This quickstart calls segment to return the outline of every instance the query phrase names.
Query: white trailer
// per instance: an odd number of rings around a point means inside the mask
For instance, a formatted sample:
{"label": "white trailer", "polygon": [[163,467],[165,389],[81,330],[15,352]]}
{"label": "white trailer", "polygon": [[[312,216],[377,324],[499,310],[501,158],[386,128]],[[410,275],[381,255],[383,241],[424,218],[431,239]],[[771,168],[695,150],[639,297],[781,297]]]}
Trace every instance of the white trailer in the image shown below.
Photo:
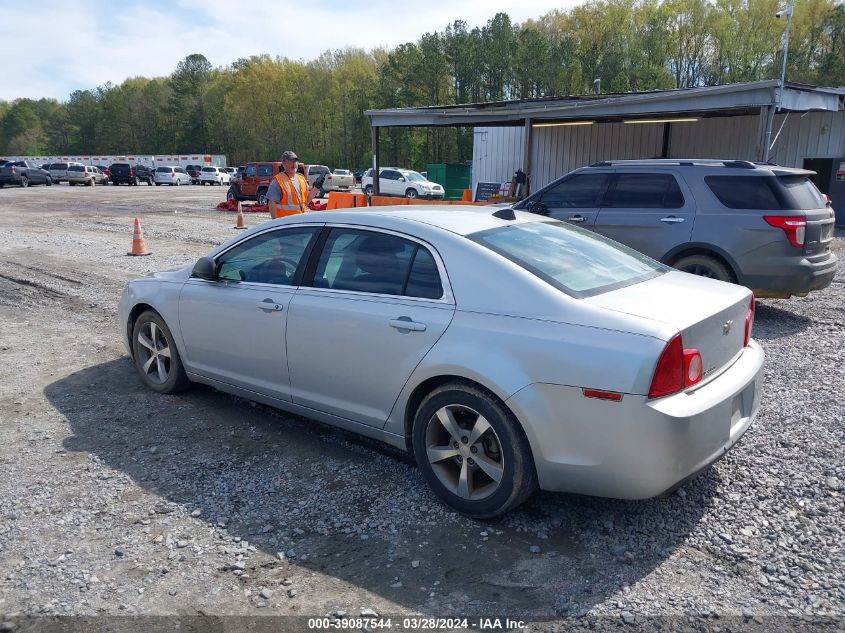
{"label": "white trailer", "polygon": [[109,166],[114,163],[128,163],[132,165],[142,165],[152,168],[160,166],[182,166],[195,165],[225,167],[227,163],[225,155],[213,155],[201,153],[180,153],[153,155],[126,153],[118,155],[106,155],[102,154],[82,155],[21,156],[5,156],[6,160],[31,160],[40,164],[60,162],[73,163],[79,163],[87,165]]}

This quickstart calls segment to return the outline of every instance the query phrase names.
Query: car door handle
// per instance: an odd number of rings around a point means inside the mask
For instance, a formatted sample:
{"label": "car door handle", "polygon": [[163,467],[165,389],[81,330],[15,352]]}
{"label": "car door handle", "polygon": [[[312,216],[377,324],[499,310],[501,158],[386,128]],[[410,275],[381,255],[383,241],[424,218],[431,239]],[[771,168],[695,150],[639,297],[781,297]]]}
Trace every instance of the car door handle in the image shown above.
{"label": "car door handle", "polygon": [[262,301],[255,304],[257,308],[266,311],[283,311],[283,306],[272,299],[267,298]]}
{"label": "car door handle", "polygon": [[685,221],[685,219],[674,216],[669,216],[667,217],[661,218],[660,221],[669,224],[677,223],[681,223]]}
{"label": "car door handle", "polygon": [[580,223],[585,221],[586,219],[582,216],[579,214],[574,215],[569,217],[569,221],[572,222]]}
{"label": "car door handle", "polygon": [[414,331],[426,331],[426,325],[424,324],[412,321],[409,317],[400,317],[389,321],[389,325],[394,328],[401,330]]}

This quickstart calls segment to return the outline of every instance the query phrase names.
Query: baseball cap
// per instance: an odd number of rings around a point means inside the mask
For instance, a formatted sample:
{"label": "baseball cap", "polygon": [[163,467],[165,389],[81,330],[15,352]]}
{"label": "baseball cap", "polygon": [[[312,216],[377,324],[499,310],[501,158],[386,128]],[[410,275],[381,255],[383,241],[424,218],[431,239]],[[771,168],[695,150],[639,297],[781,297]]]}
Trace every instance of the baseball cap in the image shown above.
{"label": "baseball cap", "polygon": [[298,157],[295,152],[289,150],[284,152],[281,157],[281,161],[298,160]]}

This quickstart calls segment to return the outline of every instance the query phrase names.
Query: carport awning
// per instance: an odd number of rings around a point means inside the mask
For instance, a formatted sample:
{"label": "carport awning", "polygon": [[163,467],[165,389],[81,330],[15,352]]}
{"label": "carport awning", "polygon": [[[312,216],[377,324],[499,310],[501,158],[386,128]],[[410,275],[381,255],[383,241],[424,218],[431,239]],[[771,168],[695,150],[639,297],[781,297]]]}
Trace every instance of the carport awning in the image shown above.
{"label": "carport awning", "polygon": [[[735,114],[757,113],[761,107],[776,105],[780,81],[768,80],[718,86],[608,95],[589,95],[559,98],[550,98],[444,106],[370,110],[364,112],[370,119],[372,127],[423,126],[467,126],[524,125],[527,118],[536,123],[584,119],[608,121],[639,117],[693,114],[701,116],[728,116]],[[811,110],[834,111],[845,110],[845,89],[818,88],[796,84],[786,83],[780,108],[789,111],[807,111]]]}

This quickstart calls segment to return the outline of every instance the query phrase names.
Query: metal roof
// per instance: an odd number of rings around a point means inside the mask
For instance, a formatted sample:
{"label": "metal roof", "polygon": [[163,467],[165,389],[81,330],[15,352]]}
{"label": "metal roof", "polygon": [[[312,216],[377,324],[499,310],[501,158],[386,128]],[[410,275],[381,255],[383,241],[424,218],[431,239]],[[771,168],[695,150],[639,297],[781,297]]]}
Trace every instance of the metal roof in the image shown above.
{"label": "metal roof", "polygon": [[[692,88],[611,94],[599,94],[454,105],[370,110],[365,111],[373,127],[416,126],[467,126],[522,125],[530,118],[535,123],[585,119],[607,121],[648,116],[684,115],[711,116],[758,113],[760,107],[776,105],[780,82],[776,80],[760,81]],[[807,111],[811,110],[834,111],[845,110],[845,88],[822,88],[787,82],[780,108],[789,111]]]}

